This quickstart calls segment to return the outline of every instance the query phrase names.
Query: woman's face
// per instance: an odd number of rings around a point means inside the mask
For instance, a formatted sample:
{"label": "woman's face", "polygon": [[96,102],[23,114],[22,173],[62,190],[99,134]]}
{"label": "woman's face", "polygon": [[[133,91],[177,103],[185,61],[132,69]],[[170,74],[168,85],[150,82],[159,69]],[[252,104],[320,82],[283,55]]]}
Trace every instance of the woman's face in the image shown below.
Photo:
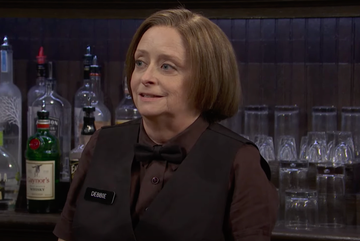
{"label": "woman's face", "polygon": [[184,119],[196,116],[200,113],[188,102],[188,91],[191,72],[191,67],[188,60],[184,43],[180,35],[176,29],[164,26],[154,26],[147,30],[142,37],[138,45],[134,55],[135,61],[135,67],[131,79],[131,86],[134,102],[140,113],[143,117],[150,118],[180,118]]}

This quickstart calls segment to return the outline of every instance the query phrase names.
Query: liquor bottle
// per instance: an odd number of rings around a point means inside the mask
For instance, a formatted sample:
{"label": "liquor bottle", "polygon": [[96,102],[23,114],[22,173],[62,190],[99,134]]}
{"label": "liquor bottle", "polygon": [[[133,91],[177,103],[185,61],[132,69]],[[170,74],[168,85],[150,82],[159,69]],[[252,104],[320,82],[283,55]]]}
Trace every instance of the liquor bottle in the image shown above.
{"label": "liquor bottle", "polygon": [[26,184],[27,208],[30,213],[46,213],[57,212],[59,208],[57,200],[59,196],[60,158],[60,147],[58,138],[51,134],[50,127],[51,129],[51,123],[49,111],[46,108],[46,101],[44,99],[41,109],[37,113],[37,130],[35,134],[28,139],[26,149]]}
{"label": "liquor bottle", "polygon": [[82,109],[86,104],[89,97],[91,98],[92,93],[93,85],[90,80],[90,66],[92,62],[93,57],[91,53],[91,49],[89,45],[88,47],[87,45],[86,52],[83,57],[83,85],[76,91],[74,101],[74,142],[75,146],[79,146],[79,140],[81,129],[82,120],[80,116],[82,111]]}
{"label": "liquor bottle", "polygon": [[[31,108],[33,103],[37,98],[41,97],[45,94],[46,88],[45,86],[47,71],[46,72],[47,67],[45,63],[46,63],[46,56],[44,56],[44,52],[43,47],[40,47],[39,52],[37,57],[37,74],[36,85],[32,86],[28,92],[27,96],[28,110],[28,120],[29,120],[33,117],[29,116],[31,115]],[[33,129],[32,131],[33,126],[31,126],[32,121],[28,121],[28,139],[33,133]]]}
{"label": "liquor bottle", "polygon": [[69,182],[70,178],[69,161],[69,153],[71,149],[71,104],[65,99],[55,92],[55,88],[56,82],[53,76],[53,63],[48,61],[48,70],[49,76],[46,80],[45,88],[46,87],[45,95],[35,100],[31,108],[31,116],[32,118],[28,121],[32,122],[30,126],[32,126],[31,130],[32,130],[31,134],[35,134],[37,127],[37,112],[41,110],[42,104],[44,100],[45,102],[46,109],[50,114],[49,118],[50,122],[50,133],[57,137],[59,141],[61,151],[60,180],[62,182]]}
{"label": "liquor bottle", "polygon": [[121,101],[117,107],[115,111],[115,124],[120,124],[141,117],[141,116],[134,104],[131,96],[128,89],[126,76],[125,78],[124,85],[124,97]]}
{"label": "liquor bottle", "polygon": [[70,153],[70,166],[71,175],[70,177],[72,182],[72,180],[74,175],[77,169],[78,164],[82,153],[86,145],[96,130],[95,123],[94,124],[95,119],[94,117],[95,107],[91,106],[91,102],[90,101],[88,105],[83,107],[84,116],[83,118],[83,122],[79,145],[73,149]]}
{"label": "liquor bottle", "polygon": [[0,210],[14,210],[18,194],[20,183],[20,168],[17,162],[3,147],[3,127],[0,122]]}
{"label": "liquor bottle", "polygon": [[21,115],[22,111],[22,100],[21,93],[18,87],[13,84],[13,55],[12,48],[8,41],[6,35],[3,40],[3,43],[0,48],[0,56],[1,54],[0,63],[0,123],[3,123],[3,146],[12,157],[14,157],[20,168],[20,174],[21,172],[22,162],[21,139],[21,135],[22,119]]}
{"label": "liquor bottle", "polygon": [[[95,114],[94,112],[95,119],[95,123],[96,129],[100,129],[102,126],[111,125],[111,114],[108,108],[105,106],[104,101],[103,94],[101,90],[101,77],[100,68],[97,62],[97,58],[96,54],[93,58],[92,66],[90,64],[90,83],[88,87],[87,92],[83,92],[82,100],[81,101],[82,105],[81,106],[81,110],[86,104],[87,99],[91,98],[91,105],[95,107]],[[83,118],[83,110],[79,113],[73,113],[78,115],[77,121],[82,120]],[[77,123],[78,129],[77,133],[81,133],[82,125],[82,121]],[[74,139],[79,139],[78,137]],[[86,99],[83,98],[86,97]]]}

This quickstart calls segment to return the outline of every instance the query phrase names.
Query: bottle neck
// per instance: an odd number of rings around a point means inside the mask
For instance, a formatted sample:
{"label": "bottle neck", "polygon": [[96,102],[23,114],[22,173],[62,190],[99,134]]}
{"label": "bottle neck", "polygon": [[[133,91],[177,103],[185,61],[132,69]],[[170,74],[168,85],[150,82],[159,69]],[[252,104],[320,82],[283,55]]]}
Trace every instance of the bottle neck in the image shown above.
{"label": "bottle neck", "polygon": [[2,82],[6,82],[13,83],[13,55],[12,50],[0,50],[0,81]]}
{"label": "bottle neck", "polygon": [[50,125],[50,120],[46,119],[48,120],[38,119],[37,122],[37,132],[40,133],[44,133],[49,131]]}
{"label": "bottle neck", "polygon": [[103,101],[103,95],[101,89],[101,79],[99,74],[91,74],[90,77],[90,82],[91,88],[95,95],[96,98],[97,96],[98,101]]}
{"label": "bottle neck", "polygon": [[84,81],[87,80],[91,79],[90,78],[90,65],[84,65],[84,69],[83,76]]}
{"label": "bottle neck", "polygon": [[55,86],[53,81],[49,79],[48,78],[45,82],[46,86],[46,95],[51,95],[54,90],[54,88]]}
{"label": "bottle neck", "polygon": [[99,74],[91,74],[90,77],[91,83],[92,81],[94,91],[101,92],[101,78]]}
{"label": "bottle neck", "polygon": [[36,81],[37,85],[43,86],[45,85],[46,77],[46,69],[44,64],[37,64],[37,77]]}

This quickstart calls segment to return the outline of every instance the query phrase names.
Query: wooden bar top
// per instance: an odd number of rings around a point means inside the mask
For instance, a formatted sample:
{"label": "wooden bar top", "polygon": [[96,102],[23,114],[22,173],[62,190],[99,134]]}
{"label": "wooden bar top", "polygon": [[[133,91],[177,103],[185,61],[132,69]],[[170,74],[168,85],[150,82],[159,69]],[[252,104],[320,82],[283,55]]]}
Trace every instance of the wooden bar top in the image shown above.
{"label": "wooden bar top", "polygon": [[[25,211],[18,212],[12,211],[0,211],[0,237],[1,241],[8,241],[24,240],[25,237],[27,241],[32,240],[43,241],[56,240],[56,237],[52,233],[55,225],[61,214],[30,214]],[[360,241],[360,226],[347,226],[343,228],[335,229],[318,228],[310,231],[302,230],[295,230],[286,228],[281,225],[274,229],[271,240],[280,241],[288,240],[295,241],[299,240],[306,241],[323,241],[327,240],[348,241]]]}

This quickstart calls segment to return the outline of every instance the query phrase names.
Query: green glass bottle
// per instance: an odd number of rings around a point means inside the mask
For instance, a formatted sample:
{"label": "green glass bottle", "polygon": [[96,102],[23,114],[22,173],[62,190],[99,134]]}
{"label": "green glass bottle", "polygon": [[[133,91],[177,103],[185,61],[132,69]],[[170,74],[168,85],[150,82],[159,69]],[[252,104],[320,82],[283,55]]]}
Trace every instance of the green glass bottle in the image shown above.
{"label": "green glass bottle", "polygon": [[57,200],[59,196],[60,158],[60,148],[58,139],[48,131],[50,127],[49,112],[45,108],[45,103],[43,103],[42,110],[37,112],[38,119],[37,122],[37,132],[28,139],[26,147],[26,171],[27,187],[26,191],[27,199],[27,208],[30,213],[53,213],[59,211],[59,204]]}

